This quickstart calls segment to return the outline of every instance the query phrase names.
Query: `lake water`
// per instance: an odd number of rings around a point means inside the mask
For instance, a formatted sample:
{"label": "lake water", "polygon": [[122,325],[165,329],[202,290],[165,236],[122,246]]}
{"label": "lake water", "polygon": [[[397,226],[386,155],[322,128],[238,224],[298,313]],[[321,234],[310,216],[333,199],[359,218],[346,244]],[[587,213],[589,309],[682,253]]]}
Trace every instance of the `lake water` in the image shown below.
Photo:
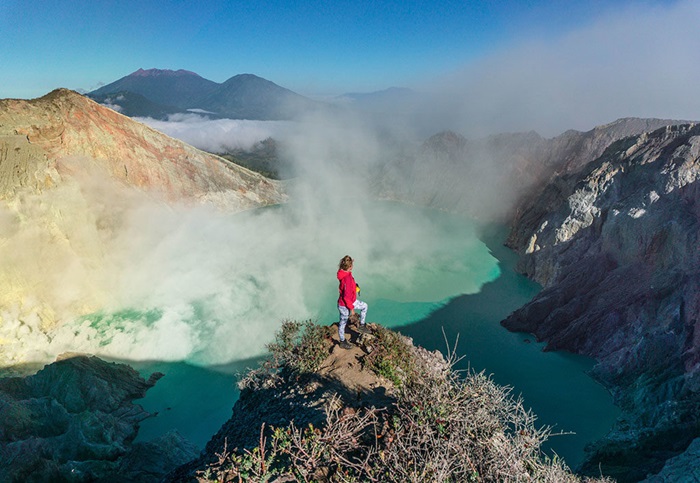
{"label": "lake water", "polygon": [[[585,374],[594,364],[590,359],[564,353],[542,351],[543,346],[527,334],[509,333],[498,323],[511,312],[531,299],[540,287],[513,271],[515,256],[500,245],[506,232],[484,230],[468,219],[434,211],[391,203],[371,203],[362,207],[361,230],[350,237],[318,236],[319,232],[333,231],[335,219],[317,221],[324,229],[310,231],[304,250],[296,249],[308,262],[299,264],[302,273],[294,279],[299,286],[299,295],[308,311],[304,316],[327,325],[337,320],[337,283],[335,277],[338,260],[347,253],[355,258],[354,276],[362,287],[361,298],[369,304],[368,320],[397,329],[427,349],[446,351],[445,338],[452,345],[459,334],[458,354],[465,356],[460,367],[490,373],[497,383],[510,386],[538,416],[539,424],[552,426],[555,432],[576,433],[551,437],[549,446],[573,467],[581,460],[584,445],[604,435],[618,414],[607,391]],[[231,414],[231,409],[238,396],[234,375],[258,364],[258,358],[244,358],[238,361],[233,353],[231,363],[202,364],[201,360],[177,362],[128,362],[146,375],[157,370],[166,374],[140,403],[148,410],[159,414],[143,423],[138,440],[148,440],[174,428],[201,448]],[[271,335],[265,332],[249,342],[252,346],[270,342]],[[267,210],[290,218],[283,209]]]}
{"label": "lake water", "polygon": [[539,289],[537,285],[513,271],[517,256],[501,245],[506,233],[500,229],[483,238],[499,261],[501,273],[498,278],[484,285],[479,293],[457,297],[422,320],[404,327],[400,331],[427,349],[445,351],[446,340],[453,344],[459,334],[458,354],[465,356],[456,368],[485,372],[492,375],[494,382],[511,387],[514,395],[522,395],[526,404],[537,414],[539,425],[552,427],[552,433],[570,433],[552,436],[544,448],[550,453],[554,451],[573,467],[581,462],[584,446],[606,434],[619,414],[619,409],[613,405],[611,396],[605,388],[587,375],[595,362],[589,358],[565,352],[543,352],[545,343],[537,343],[531,334],[507,332],[499,323],[513,311],[531,299]]}

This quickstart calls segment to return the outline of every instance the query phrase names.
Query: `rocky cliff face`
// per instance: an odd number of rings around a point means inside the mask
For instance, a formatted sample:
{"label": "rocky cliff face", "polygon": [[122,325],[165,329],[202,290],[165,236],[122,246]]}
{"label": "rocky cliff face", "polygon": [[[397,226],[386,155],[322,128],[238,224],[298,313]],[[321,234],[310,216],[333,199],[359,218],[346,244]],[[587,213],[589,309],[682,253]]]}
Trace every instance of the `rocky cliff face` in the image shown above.
{"label": "rocky cliff face", "polygon": [[[591,460],[604,460],[604,472],[618,476],[621,481],[637,481],[662,469],[665,460],[686,450],[693,439],[700,437],[700,416],[697,411],[700,400],[700,253],[698,246],[700,227],[700,126],[690,124],[665,128],[613,142],[594,162],[566,162],[557,176],[518,213],[507,244],[522,254],[518,268],[544,286],[544,291],[502,323],[511,330],[527,331],[548,342],[548,349],[563,349],[592,356],[599,362],[594,375],[611,388],[624,413],[608,437],[591,448]],[[597,474],[599,468],[583,465],[585,471]]]}
{"label": "rocky cliff face", "polygon": [[147,382],[134,370],[123,364],[108,363],[96,358],[79,355],[65,355],[62,359],[46,367],[35,375],[24,378],[15,377],[0,379],[0,480],[10,482],[83,481],[117,481],[148,482],[157,480],[173,467],[192,459],[196,454],[195,448],[176,433],[167,434],[161,441],[133,444],[140,422],[151,415],[133,403],[134,399],[142,398],[162,374],[153,374]]}

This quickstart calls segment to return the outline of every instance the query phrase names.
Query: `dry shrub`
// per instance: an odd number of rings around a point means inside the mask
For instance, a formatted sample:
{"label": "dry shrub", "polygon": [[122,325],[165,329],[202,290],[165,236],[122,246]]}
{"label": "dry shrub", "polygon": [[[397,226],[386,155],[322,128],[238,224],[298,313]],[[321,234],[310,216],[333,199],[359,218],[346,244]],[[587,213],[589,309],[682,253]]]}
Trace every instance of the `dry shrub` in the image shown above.
{"label": "dry shrub", "polygon": [[554,461],[544,458],[539,448],[549,435],[549,429],[535,427],[536,416],[524,407],[522,400],[513,398],[509,389],[496,384],[482,373],[473,373],[462,377],[452,370],[444,377],[427,377],[422,380],[416,379],[404,386],[383,434],[380,455],[381,464],[376,466],[381,481],[393,482],[446,481],[463,482],[582,481],[571,473],[561,461]]}
{"label": "dry shrub", "polygon": [[332,336],[330,327],[317,325],[310,320],[300,322],[289,320],[284,320],[280,329],[275,335],[275,340],[266,346],[271,356],[263,362],[260,367],[239,375],[239,389],[249,389],[254,390],[275,387],[284,382],[279,372],[296,373],[315,372],[327,357],[332,343]]}
{"label": "dry shrub", "polygon": [[408,343],[406,338],[401,335],[382,326],[376,325],[372,333],[375,339],[372,343],[373,350],[363,358],[363,365],[377,374],[391,381],[395,387],[400,388],[408,381],[417,375],[421,370],[420,359],[416,358],[412,351],[413,346]]}

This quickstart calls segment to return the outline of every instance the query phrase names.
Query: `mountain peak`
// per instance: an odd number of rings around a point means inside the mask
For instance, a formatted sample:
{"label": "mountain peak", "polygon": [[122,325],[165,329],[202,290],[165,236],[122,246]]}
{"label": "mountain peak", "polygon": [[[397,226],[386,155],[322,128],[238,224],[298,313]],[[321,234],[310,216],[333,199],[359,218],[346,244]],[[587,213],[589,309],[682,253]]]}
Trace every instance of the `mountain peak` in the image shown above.
{"label": "mountain peak", "polygon": [[254,74],[248,73],[241,73],[243,74],[238,74],[232,77],[232,78],[245,79],[261,79],[266,80]]}
{"label": "mountain peak", "polygon": [[128,92],[140,95],[149,101],[162,106],[157,110],[162,111],[161,107],[167,107],[169,111],[171,106],[184,110],[190,108],[198,107],[198,99],[214,90],[219,84],[203,78],[197,74],[188,70],[149,69],[138,69],[138,70],[116,81],[89,93],[90,97],[100,99],[113,94]]}
{"label": "mountain peak", "polygon": [[[250,73],[239,74],[220,84],[206,79],[193,72],[185,70],[153,69],[140,69],[118,80],[93,91],[87,94],[93,99],[116,107],[123,113],[130,116],[136,115],[161,118],[164,114],[192,109],[203,109],[220,117],[229,117],[240,119],[273,120],[289,119],[306,110],[317,108],[317,103],[261,77]],[[121,97],[117,103],[111,96]]]}
{"label": "mountain peak", "polygon": [[66,88],[57,88],[37,99],[42,99],[49,100],[59,98],[72,98],[77,97],[84,98],[85,96],[73,90]]}
{"label": "mountain peak", "polygon": [[450,149],[463,148],[467,141],[466,138],[460,134],[450,130],[444,130],[432,136],[427,140],[425,141],[424,146],[433,148]]}
{"label": "mountain peak", "polygon": [[129,75],[135,77],[160,77],[158,76],[169,77],[194,76],[200,77],[199,75],[191,71],[186,70],[182,69],[177,70],[165,69],[158,69],[154,68],[145,70],[140,68],[136,71]]}
{"label": "mountain peak", "polygon": [[[248,83],[256,83],[260,85],[278,86],[273,82],[267,79],[261,77],[254,74],[246,73],[238,74],[226,80],[222,85],[226,85]],[[288,89],[282,88],[286,90]]]}

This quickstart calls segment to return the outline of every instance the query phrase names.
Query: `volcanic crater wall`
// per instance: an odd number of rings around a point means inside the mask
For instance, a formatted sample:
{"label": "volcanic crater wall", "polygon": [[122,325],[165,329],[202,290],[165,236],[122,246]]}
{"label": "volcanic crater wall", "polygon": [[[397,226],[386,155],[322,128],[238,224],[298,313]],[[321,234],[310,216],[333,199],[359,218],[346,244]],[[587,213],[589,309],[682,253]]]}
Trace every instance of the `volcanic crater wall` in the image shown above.
{"label": "volcanic crater wall", "polygon": [[[152,228],[154,233],[164,217],[175,210],[186,212],[231,213],[282,202],[287,199],[284,185],[167,136],[67,89],[59,89],[36,100],[0,99],[0,259],[3,263],[0,280],[0,364],[7,365],[49,360],[65,350],[81,335],[72,330],[60,335],[51,331],[67,322],[97,311],[113,300],[120,284],[124,285],[125,267],[132,265],[139,245],[129,245],[138,229]],[[144,221],[138,216],[148,209],[151,215]]]}
{"label": "volcanic crater wall", "polygon": [[[520,253],[519,269],[545,286],[543,291],[502,323],[509,329],[532,332],[552,350],[563,349],[592,356],[599,362],[594,375],[611,389],[624,413],[610,434],[591,448],[591,460],[605,460],[603,471],[625,481],[637,481],[660,471],[668,457],[682,453],[700,433],[700,418],[697,409],[700,399],[700,314],[700,190],[697,181],[700,170],[700,125],[691,124],[667,127],[612,143],[598,159],[554,179],[518,213],[507,244]],[[596,474],[600,469],[584,464],[584,471]]]}

